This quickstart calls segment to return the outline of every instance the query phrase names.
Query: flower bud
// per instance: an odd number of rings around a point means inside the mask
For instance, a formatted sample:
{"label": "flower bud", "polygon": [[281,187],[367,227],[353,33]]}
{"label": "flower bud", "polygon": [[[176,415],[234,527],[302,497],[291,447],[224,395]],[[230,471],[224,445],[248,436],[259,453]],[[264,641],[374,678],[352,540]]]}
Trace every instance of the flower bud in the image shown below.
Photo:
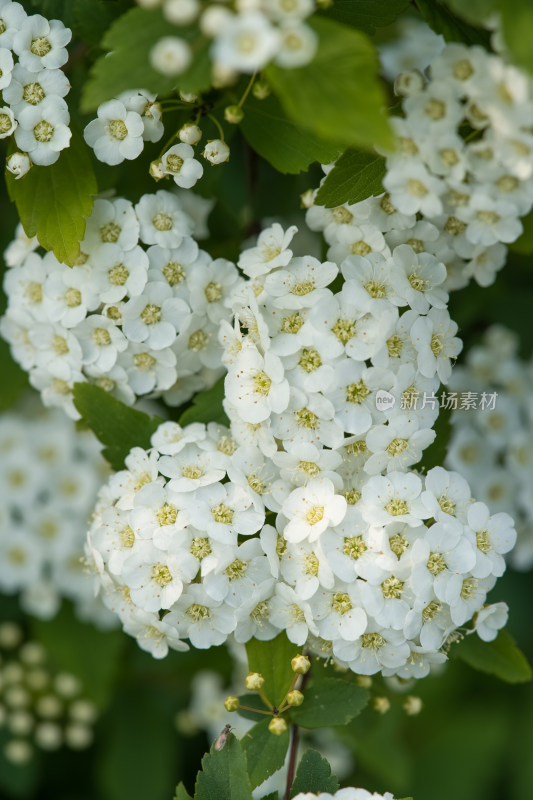
{"label": "flower bud", "polygon": [[196,145],[201,139],[203,134],[201,129],[196,125],[192,123],[185,123],[179,131],[179,139],[184,143],[191,145]]}
{"label": "flower bud", "polygon": [[255,672],[253,673],[249,673],[246,678],[245,681],[246,688],[251,691],[259,691],[262,687],[264,683],[264,677],[259,673]]}
{"label": "flower bud", "polygon": [[232,124],[239,124],[244,117],[244,113],[242,109],[237,105],[232,105],[226,107],[224,111],[224,116],[226,121]]}
{"label": "flower bud", "polygon": [[226,143],[219,139],[215,139],[208,142],[205,147],[202,154],[204,158],[214,165],[228,161],[230,153],[230,149]]}
{"label": "flower bud", "polygon": [[296,689],[289,692],[286,697],[286,702],[291,706],[299,706],[303,703],[304,697],[303,693]]}
{"label": "flower bud", "polygon": [[378,697],[373,697],[373,704],[374,710],[381,714],[384,714],[388,712],[390,708],[390,701],[385,697],[382,696]]}
{"label": "flower bud", "polygon": [[273,717],[270,722],[268,726],[269,731],[275,735],[278,736],[282,735],[287,729],[287,724],[285,720],[281,717]]}
{"label": "flower bud", "polygon": [[233,16],[230,10],[217,4],[218,5],[210,5],[202,14],[200,18],[199,25],[201,33],[206,36],[212,38],[216,37],[225,26],[232,20]]}
{"label": "flower bud", "polygon": [[302,208],[309,208],[313,205],[314,199],[314,190],[310,189],[300,195],[301,202]]}
{"label": "flower bud", "polygon": [[16,152],[10,156],[7,160],[6,166],[7,170],[15,176],[15,179],[20,179],[30,170],[32,163],[28,155],[20,152]]}
{"label": "flower bud", "polygon": [[269,96],[271,92],[269,85],[264,81],[259,80],[254,83],[252,91],[253,94],[257,99],[262,100]]}
{"label": "flower bud", "polygon": [[198,95],[193,93],[189,93],[180,91],[179,93],[180,97],[181,100],[186,103],[195,103],[198,99]]}
{"label": "flower bud", "polygon": [[170,22],[177,25],[187,25],[193,22],[199,14],[200,9],[200,5],[197,0],[166,0],[163,9],[163,16]]}
{"label": "flower bud", "polygon": [[369,689],[372,685],[372,678],[369,676],[364,675],[361,675],[357,676],[356,681],[357,685],[363,688]]}
{"label": "flower bud", "polygon": [[295,657],[291,660],[291,667],[294,672],[300,674],[306,674],[309,670],[311,666],[310,660],[305,656],[300,654]]}
{"label": "flower bud", "polygon": [[403,707],[407,715],[416,715],[420,713],[422,709],[423,705],[421,698],[416,696],[408,696],[404,702]]}
{"label": "flower bud", "polygon": [[224,702],[224,706],[227,712],[233,712],[237,710],[240,706],[240,702],[238,698],[234,696],[228,696]]}
{"label": "flower bud", "polygon": [[189,65],[192,59],[192,52],[189,45],[185,40],[175,36],[168,36],[160,38],[150,51],[149,56],[149,61],[152,68],[163,75],[171,77],[176,76],[184,72]]}
{"label": "flower bud", "polygon": [[159,159],[151,162],[149,170],[150,175],[157,181],[165,177],[165,173],[162,168],[161,163],[162,165],[161,159]]}

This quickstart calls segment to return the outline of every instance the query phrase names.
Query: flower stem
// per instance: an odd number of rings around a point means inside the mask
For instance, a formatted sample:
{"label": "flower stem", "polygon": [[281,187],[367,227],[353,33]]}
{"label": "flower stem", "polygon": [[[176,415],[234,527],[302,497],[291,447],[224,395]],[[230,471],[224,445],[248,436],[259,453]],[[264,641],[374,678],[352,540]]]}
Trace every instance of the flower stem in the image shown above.
{"label": "flower stem", "polygon": [[296,724],[292,726],[292,731],[289,762],[287,776],[286,789],[284,797],[284,800],[289,800],[291,790],[295,775],[297,754],[299,741],[299,728]]}

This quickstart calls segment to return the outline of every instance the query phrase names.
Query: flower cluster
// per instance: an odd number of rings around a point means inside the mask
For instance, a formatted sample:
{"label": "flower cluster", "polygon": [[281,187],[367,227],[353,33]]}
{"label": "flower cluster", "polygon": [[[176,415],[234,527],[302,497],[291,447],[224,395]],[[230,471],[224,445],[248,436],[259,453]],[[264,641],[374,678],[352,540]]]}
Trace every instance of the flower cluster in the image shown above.
{"label": "flower cluster", "polygon": [[[158,2],[138,0],[140,5],[161,6],[164,17],[172,24],[179,27],[197,24],[201,34],[211,40],[210,51],[215,82],[227,84],[234,81],[241,72],[251,74],[261,70],[272,62],[283,68],[297,68],[305,65],[313,59],[318,45],[317,33],[304,21],[315,11],[315,0],[253,0],[249,2],[237,2],[233,11],[217,2],[204,6],[197,0],[162,0]],[[158,41],[151,51],[150,58],[152,67],[165,75],[178,75],[186,71],[191,63],[193,55],[189,42],[181,36],[169,34]]]}
{"label": "flower cluster", "polygon": [[74,419],[80,417],[73,404],[72,389],[75,382],[91,381],[130,405],[139,395],[161,396],[172,406],[184,402],[196,392],[211,385],[222,371],[221,348],[217,340],[219,323],[231,317],[223,301],[238,279],[236,267],[224,258],[213,259],[197,245],[191,234],[201,235],[208,204],[188,192],[179,195],[162,190],[142,197],[135,207],[125,199],[97,199],[87,225],[77,265],[72,268],[60,263],[50,251],[42,257],[35,249],[38,243],[21,238],[8,249],[4,287],[8,300],[8,310],[1,322],[1,334],[11,345],[14,359],[30,372],[30,383],[42,393],[43,404],[60,406]]}
{"label": "flower cluster", "polygon": [[533,392],[533,372],[531,362],[525,363],[518,356],[518,338],[511,331],[496,325],[487,331],[481,344],[469,350],[464,365],[454,369],[450,389],[458,390],[497,392],[497,400],[492,409],[457,409],[452,414],[452,434],[448,449],[446,465],[466,476],[475,495],[497,511],[510,513],[516,521],[518,536],[517,544],[510,557],[511,563],[516,569],[529,570],[533,565],[533,439],[531,432],[533,422],[531,400]]}
{"label": "flower cluster", "polygon": [[27,763],[33,756],[35,747],[45,751],[55,751],[63,746],[75,750],[83,750],[91,745],[93,738],[93,728],[97,715],[96,706],[82,695],[83,688],[78,678],[69,673],[55,671],[49,664],[46,652],[39,643],[26,639],[18,624],[4,621],[0,626],[0,729],[3,735],[5,758],[14,764],[21,765]]}
{"label": "flower cluster", "polygon": [[83,552],[87,523],[100,484],[105,474],[104,463],[94,437],[76,433],[73,424],[59,411],[38,416],[20,412],[1,415],[0,424],[0,591],[6,594],[18,593],[24,611],[47,620],[55,615],[64,596],[75,603],[78,616],[102,624],[113,624],[113,617],[94,598],[94,594],[83,564]]}
{"label": "flower cluster", "polygon": [[447,273],[444,287],[448,290],[463,288],[473,277],[481,287],[491,284],[506,261],[506,244],[515,241],[522,231],[520,217],[529,212],[533,204],[533,144],[530,133],[533,117],[533,82],[524,73],[478,47],[448,44],[432,62],[427,80],[417,71],[400,74],[395,83],[396,91],[402,96],[403,116],[390,118],[397,137],[397,149],[386,157],[385,194],[362,202],[330,209],[314,205],[307,211],[307,221],[312,230],[322,230],[329,245],[328,257],[340,264],[350,253],[362,255],[376,253],[388,258],[395,247],[406,243],[425,258],[432,256],[445,265]]}
{"label": "flower cluster", "polygon": [[[0,0],[0,90],[4,104],[0,109],[0,140],[14,134],[16,143],[22,152],[12,155],[8,160],[8,169],[19,178],[27,172],[32,162],[39,165],[49,165],[57,161],[61,150],[68,147],[71,135],[69,127],[70,116],[64,99],[70,88],[69,81],[61,69],[68,57],[66,46],[71,38],[71,31],[58,20],[49,21],[39,14],[28,15],[21,4],[7,0]],[[19,59],[15,64],[14,55]]]}

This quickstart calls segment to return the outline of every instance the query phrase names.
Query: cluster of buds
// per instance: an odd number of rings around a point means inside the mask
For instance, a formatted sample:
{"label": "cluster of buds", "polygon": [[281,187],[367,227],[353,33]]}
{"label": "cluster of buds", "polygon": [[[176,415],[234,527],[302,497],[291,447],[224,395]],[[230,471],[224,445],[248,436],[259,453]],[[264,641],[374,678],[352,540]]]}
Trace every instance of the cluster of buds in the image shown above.
{"label": "cluster of buds", "polygon": [[291,683],[278,707],[273,704],[263,691],[264,679],[263,674],[256,672],[250,672],[245,679],[245,684],[248,691],[257,692],[259,696],[268,710],[263,710],[242,704],[239,698],[235,696],[228,696],[223,704],[227,712],[232,712],[241,709],[254,712],[272,717],[268,727],[272,734],[279,736],[285,733],[289,727],[283,714],[291,708],[300,706],[304,700],[302,676],[309,672],[311,663],[308,657],[300,654],[291,659],[291,666],[294,676]]}
{"label": "cluster of buds", "polygon": [[25,640],[24,633],[17,623],[5,622],[0,625],[0,727],[6,734],[3,752],[6,759],[14,764],[23,765],[32,759],[35,747],[44,751],[54,751],[63,746],[76,750],[83,750],[91,745],[93,738],[93,727],[97,714],[94,704],[82,696],[82,688],[79,679],[68,672],[56,672],[50,668],[44,648],[36,641]]}

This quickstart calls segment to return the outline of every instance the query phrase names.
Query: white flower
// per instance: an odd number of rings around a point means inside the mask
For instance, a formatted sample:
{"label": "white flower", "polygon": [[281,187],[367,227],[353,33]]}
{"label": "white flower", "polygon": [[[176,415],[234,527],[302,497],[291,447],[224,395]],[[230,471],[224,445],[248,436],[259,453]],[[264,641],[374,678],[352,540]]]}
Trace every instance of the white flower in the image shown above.
{"label": "white flower", "polygon": [[139,90],[133,93],[129,92],[125,92],[119,95],[117,99],[125,105],[127,111],[132,111],[138,113],[141,117],[144,126],[143,137],[144,141],[156,142],[160,140],[164,132],[164,126],[161,119],[162,115],[162,110],[160,104],[156,101],[157,95],[143,90]]}
{"label": "white flower", "polygon": [[391,522],[404,522],[410,526],[418,526],[421,520],[428,518],[430,515],[421,501],[422,482],[418,476],[412,473],[390,472],[387,477],[373,477],[363,486],[362,495],[362,502],[359,508],[365,520],[372,525],[385,525]]}
{"label": "white flower", "polygon": [[191,188],[203,176],[203,167],[199,162],[194,159],[194,150],[190,145],[182,143],[173,146],[161,157],[161,166],[164,174],[172,176],[176,184],[181,187],[187,189]]}
{"label": "white flower", "polygon": [[455,337],[457,326],[451,319],[447,311],[431,307],[426,317],[420,317],[414,323],[411,329],[411,337],[414,345],[418,352],[418,368],[423,376],[430,378],[437,374],[441,381],[445,383],[451,375],[452,367],[450,359],[455,358],[461,352],[462,346],[461,340]]}
{"label": "white flower", "polygon": [[179,129],[179,137],[181,141],[189,145],[196,145],[201,139],[203,134],[201,129],[196,124],[190,123],[186,123]]}
{"label": "white flower", "polygon": [[20,112],[18,119],[19,125],[15,133],[15,139],[19,147],[28,153],[35,164],[42,165],[49,165],[58,160],[60,151],[68,146],[72,134],[68,127],[69,115],[65,101],[55,96],[49,96],[36,106],[28,106]]}
{"label": "white flower", "polygon": [[306,393],[296,388],[292,388],[290,394],[289,404],[285,411],[273,417],[272,430],[275,436],[283,440],[285,449],[290,450],[293,442],[309,442],[313,444],[335,448],[341,445],[343,438],[343,430],[335,419],[335,409],[330,400],[317,393]]}
{"label": "white flower", "polygon": [[291,542],[299,542],[305,539],[314,542],[327,527],[338,525],[346,514],[347,503],[344,497],[335,493],[335,488],[332,482],[327,478],[313,479],[303,487],[292,491],[283,504],[281,511],[288,521],[283,532],[286,539]]}
{"label": "white flower", "polygon": [[404,664],[410,654],[410,648],[401,631],[389,630],[369,621],[366,631],[353,642],[348,642],[340,638],[333,643],[333,651],[336,656],[349,663],[350,669],[359,674],[366,675],[371,675],[381,671],[383,667],[396,668]]}
{"label": "white flower", "polygon": [[4,100],[9,103],[17,115],[26,107],[39,105],[46,97],[55,96],[61,98],[65,97],[71,87],[63,71],[59,69],[43,69],[38,72],[31,72],[18,64],[14,67],[10,85],[2,91]]}
{"label": "white flower", "polygon": [[180,636],[189,638],[192,645],[199,649],[206,649],[223,643],[235,628],[236,622],[234,610],[222,601],[217,601],[210,597],[201,585],[191,584],[173,607],[170,613],[165,617],[166,621],[176,629]]}
{"label": "white flower", "polygon": [[391,273],[391,282],[399,296],[403,298],[413,310],[420,314],[426,314],[431,306],[441,309],[445,309],[448,301],[448,293],[439,286],[446,280],[446,267],[433,256],[428,253],[417,254],[409,245],[400,245],[393,251],[393,263],[398,268]]}
{"label": "white flower", "polygon": [[0,90],[2,90],[4,99],[5,99],[5,90],[9,85],[12,79],[12,74],[14,63],[12,54],[10,50],[0,46]]}
{"label": "white flower", "polygon": [[155,350],[160,350],[173,344],[176,338],[177,332],[190,315],[190,309],[182,299],[174,297],[171,288],[160,282],[146,284],[142,294],[129,300],[122,309],[122,325],[125,336],[133,342],[144,342],[146,346]]}
{"label": "white flower", "polygon": [[82,351],[82,362],[104,373],[112,369],[117,359],[118,353],[123,351],[127,348],[128,342],[124,335],[118,328],[113,321],[106,317],[98,314],[93,314],[85,319],[76,326],[76,335],[80,343]]}
{"label": "white flower", "polygon": [[59,324],[35,323],[29,333],[29,339],[35,349],[35,362],[38,367],[46,368],[54,377],[69,381],[73,373],[78,374],[82,360],[82,350],[77,336]]}
{"label": "white flower", "polygon": [[173,626],[164,620],[160,620],[158,614],[145,612],[140,609],[136,609],[134,614],[129,615],[123,622],[124,631],[136,639],[141,649],[151,654],[153,658],[160,659],[165,658],[170,648],[181,652],[189,650],[187,644],[180,639]]}
{"label": "white flower", "polygon": [[158,40],[156,44],[150,49],[149,59],[150,63],[154,70],[166,76],[171,77],[182,74],[188,67],[192,59],[192,52],[190,46],[184,39],[174,36],[165,36]]}
{"label": "white flower", "polygon": [[211,53],[214,63],[241,72],[252,73],[265,67],[278,50],[280,42],[280,35],[263,14],[251,11],[233,17],[223,26],[212,45]]}
{"label": "white flower", "polygon": [[149,262],[147,254],[141,247],[137,246],[126,252],[116,243],[104,243],[98,250],[98,256],[94,259],[95,265],[94,278],[99,284],[99,292],[100,300],[104,303],[116,303],[122,300],[127,296],[132,297],[140,295],[146,285]]}
{"label": "white flower", "polygon": [[389,168],[383,182],[384,187],[390,194],[390,202],[401,212],[405,214],[413,214],[420,212],[425,216],[430,217],[440,214],[442,210],[442,203],[440,197],[443,193],[445,188],[443,181],[431,175],[422,162],[412,160],[407,162],[402,161]]}
{"label": "white flower", "polygon": [[[441,467],[435,467],[428,472],[425,479],[425,490],[422,494],[422,501],[428,512],[428,516],[432,516],[438,521],[447,521],[451,517],[456,517],[462,522],[466,522],[468,510],[472,502],[470,488],[466,480],[458,473],[445,470]],[[480,509],[473,519],[479,520]]]}
{"label": "white flower", "polygon": [[16,180],[17,180],[25,176],[32,166],[32,163],[28,155],[24,153],[17,152],[8,157],[6,164],[6,167],[9,172],[14,175]]}
{"label": "white flower", "polygon": [[476,614],[474,623],[475,625],[474,631],[478,634],[479,638],[486,642],[494,641],[498,635],[499,630],[503,628],[507,623],[509,610],[507,604],[503,602],[499,602],[491,605],[486,605]]}
{"label": "white flower", "polygon": [[138,244],[139,232],[139,223],[131,202],[121,198],[110,200],[96,198],[94,204],[93,211],[87,222],[84,240],[81,244],[81,252],[90,253],[94,257],[98,251],[99,247],[106,243],[115,243],[124,251],[129,251]]}
{"label": "white flower", "polygon": [[365,463],[364,470],[370,475],[375,475],[384,471],[405,471],[407,467],[417,463],[421,459],[423,450],[433,442],[436,436],[435,431],[428,429],[419,429],[418,423],[414,420],[406,420],[400,417],[390,419],[388,425],[374,426],[368,433],[366,439],[368,448],[373,454]]}
{"label": "white flower", "polygon": [[230,483],[223,485],[219,483],[214,483],[197,490],[194,503],[189,510],[192,524],[199,530],[205,531],[212,538],[224,544],[233,545],[237,543],[237,534],[248,536],[258,531],[264,523],[265,516],[263,511],[256,511],[253,507],[253,497],[250,491],[241,486]]}
{"label": "white flower", "polygon": [[125,159],[131,160],[136,158],[141,152],[144,146],[143,139],[144,126],[140,115],[133,111],[128,111],[123,103],[118,100],[112,100],[100,105],[97,112],[97,119],[93,120],[85,127],[84,134],[85,141],[94,149],[96,157],[104,163],[111,165],[119,164]]}
{"label": "white flower", "polygon": [[0,9],[2,25],[2,33],[0,33],[0,47],[10,49],[12,49],[14,37],[23,27],[27,19],[27,15],[22,5],[17,2],[10,2],[10,0],[2,0],[0,3]]}
{"label": "white flower", "polygon": [[163,15],[168,21],[177,25],[187,25],[193,22],[199,14],[200,6],[198,0],[166,0],[163,7]]}
{"label": "white flower", "polygon": [[176,355],[170,347],[157,350],[152,350],[143,344],[137,344],[129,343],[126,350],[119,354],[117,363],[125,369],[129,384],[137,396],[154,391],[163,391],[171,388],[177,380]]}
{"label": "white flower", "polygon": [[225,381],[226,397],[244,421],[255,424],[268,419],[271,413],[282,413],[289,403],[289,385],[284,375],[283,367],[279,358],[268,352],[263,357],[255,347],[249,345],[240,352],[231,366]]}
{"label": "white flower", "polygon": [[467,514],[468,527],[467,532],[471,529],[474,535],[476,551],[476,563],[472,570],[472,575],[476,578],[484,578],[492,575],[499,577],[505,572],[505,561],[502,554],[508,553],[514,546],[516,542],[516,532],[512,518],[504,512],[497,513],[491,516],[489,510],[485,504],[478,502],[470,505]]}
{"label": "white flower", "polygon": [[291,226],[285,231],[279,223],[274,223],[271,227],[264,229],[259,236],[255,247],[244,250],[239,257],[238,265],[248,277],[255,278],[267,273],[277,267],[287,267],[292,257],[292,252],[288,247],[297,230],[297,226]]}
{"label": "white flower", "polygon": [[277,628],[285,631],[289,641],[301,646],[307,641],[309,633],[318,635],[318,630],[313,620],[313,615],[309,603],[300,599],[294,590],[284,583],[278,582],[276,586],[275,593],[270,602],[271,608],[269,622]]}
{"label": "white flower", "polygon": [[238,608],[256,592],[259,586],[265,588],[269,585],[263,586],[266,580],[270,580],[269,590],[273,589],[274,581],[270,569],[268,559],[263,553],[259,540],[254,538],[246,541],[237,548],[228,548],[228,554],[215,570],[206,575],[203,584],[207,593],[216,600],[223,600],[231,607]]}
{"label": "white flower", "polygon": [[164,190],[160,190],[152,195],[144,195],[140,200],[135,209],[140,225],[140,238],[146,244],[155,244],[169,248],[178,247],[186,236],[191,233],[192,221],[182,209],[179,201],[176,196]]}
{"label": "white flower", "polygon": [[124,563],[122,570],[122,577],[130,588],[131,599],[141,608],[146,611],[153,612],[170,608],[182,593],[184,575],[181,562],[175,554],[164,552],[157,548],[149,541],[136,541],[131,550],[131,554]]}
{"label": "white flower", "polygon": [[331,297],[331,292],[326,287],[333,281],[338,272],[337,266],[331,262],[322,263],[317,259],[310,257],[292,258],[286,269],[278,269],[267,276],[265,283],[265,290],[273,299],[273,307],[288,309],[298,309],[312,306],[324,297]]}
{"label": "white flower", "polygon": [[12,110],[7,106],[0,107],[0,139],[6,138],[14,132],[18,124]]}
{"label": "white flower", "polygon": [[318,46],[318,36],[312,28],[297,21],[288,21],[280,26],[281,40],[277,53],[274,60],[281,67],[291,69],[303,66],[309,63],[315,56]]}
{"label": "white flower", "polygon": [[230,150],[227,144],[223,141],[219,139],[209,140],[205,146],[201,155],[213,165],[222,163],[229,160]]}
{"label": "white flower", "polygon": [[340,639],[352,642],[359,638],[365,631],[367,626],[367,614],[362,607],[358,583],[345,584],[338,582],[333,590],[328,591],[320,590],[313,596],[310,603],[319,632],[320,637],[328,641],[334,641]]}
{"label": "white flower", "polygon": [[71,39],[72,34],[70,29],[66,28],[60,20],[47,21],[43,16],[36,14],[27,18],[18,33],[13,38],[13,50],[18,55],[20,64],[29,71],[38,72],[43,68],[56,69],[64,65],[68,57],[66,46]]}

